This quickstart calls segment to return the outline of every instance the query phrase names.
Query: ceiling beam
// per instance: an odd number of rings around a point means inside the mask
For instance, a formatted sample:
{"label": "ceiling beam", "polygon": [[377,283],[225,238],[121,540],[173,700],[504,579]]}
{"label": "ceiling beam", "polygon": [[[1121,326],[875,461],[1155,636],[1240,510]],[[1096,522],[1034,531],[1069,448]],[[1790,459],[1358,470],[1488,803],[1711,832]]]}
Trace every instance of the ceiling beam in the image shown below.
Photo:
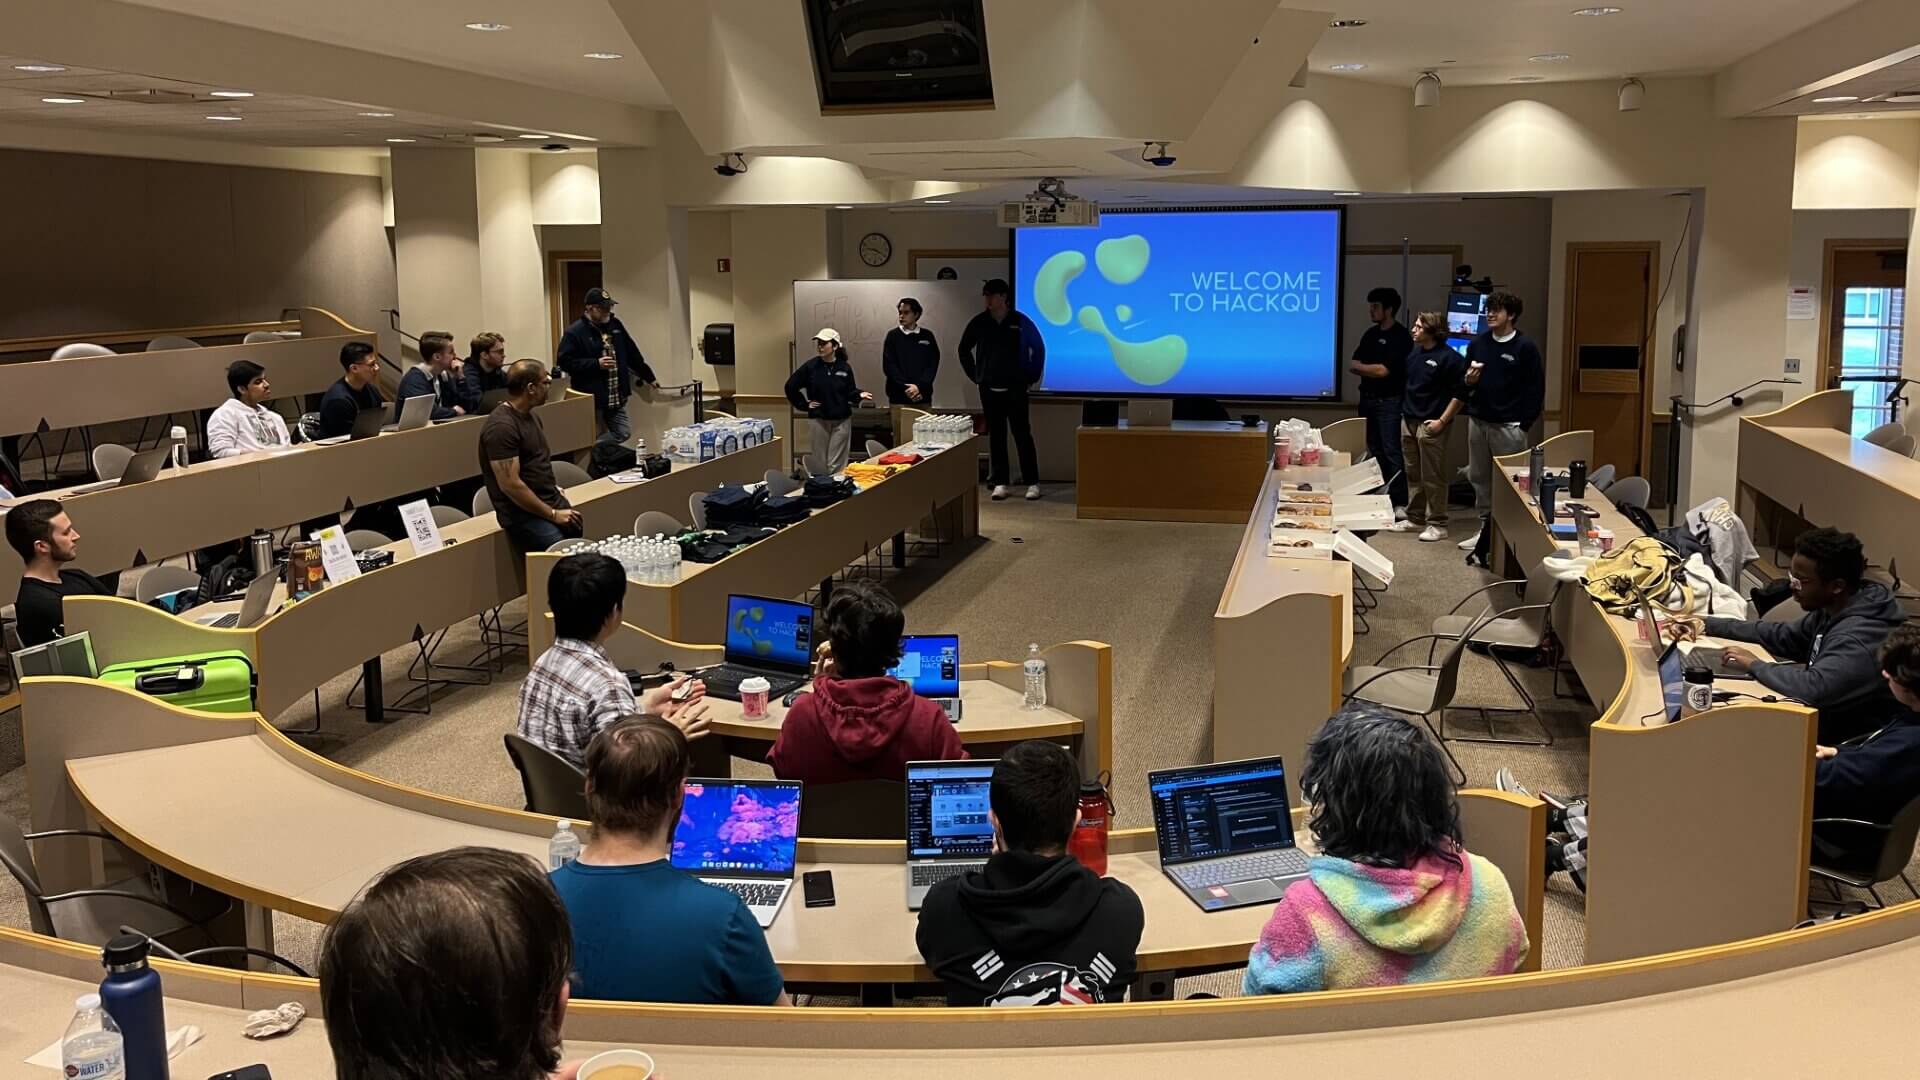
{"label": "ceiling beam", "polygon": [[1715,78],[1716,112],[1727,117],[1745,116],[1839,84],[1920,55],[1920,4],[1912,0],[1866,0],[1725,68]]}

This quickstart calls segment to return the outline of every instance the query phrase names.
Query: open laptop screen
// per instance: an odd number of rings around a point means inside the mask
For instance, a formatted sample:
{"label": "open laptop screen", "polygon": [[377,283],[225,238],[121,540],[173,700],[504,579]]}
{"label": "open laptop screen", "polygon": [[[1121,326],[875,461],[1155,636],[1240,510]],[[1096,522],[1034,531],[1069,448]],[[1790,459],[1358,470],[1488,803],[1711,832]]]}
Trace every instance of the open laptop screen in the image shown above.
{"label": "open laptop screen", "polygon": [[957,635],[906,635],[901,638],[902,652],[901,661],[888,673],[893,677],[909,683],[918,696],[931,698],[951,698],[959,696],[958,657],[959,647]]}
{"label": "open laptop screen", "polygon": [[813,646],[813,609],[807,604],[751,596],[729,595],[724,657],[730,663],[792,671],[798,675],[809,671]]}
{"label": "open laptop screen", "polygon": [[992,827],[988,817],[991,779],[995,763],[991,761],[909,762],[907,769],[907,808],[908,858],[913,859],[954,858],[984,859],[992,853]]}
{"label": "open laptop screen", "polygon": [[673,837],[671,860],[673,867],[694,873],[792,874],[795,865],[801,786],[799,782],[692,779],[686,781],[684,806]]}
{"label": "open laptop screen", "polygon": [[1293,846],[1294,841],[1282,761],[1278,756],[1153,772],[1148,777],[1160,857],[1163,865]]}
{"label": "open laptop screen", "polygon": [[98,672],[89,632],[83,631],[15,652],[13,658],[16,672],[23,676],[66,676],[95,678]]}
{"label": "open laptop screen", "polygon": [[1670,724],[1680,719],[1685,690],[1685,658],[1677,642],[1668,645],[1658,664],[1667,719]]}

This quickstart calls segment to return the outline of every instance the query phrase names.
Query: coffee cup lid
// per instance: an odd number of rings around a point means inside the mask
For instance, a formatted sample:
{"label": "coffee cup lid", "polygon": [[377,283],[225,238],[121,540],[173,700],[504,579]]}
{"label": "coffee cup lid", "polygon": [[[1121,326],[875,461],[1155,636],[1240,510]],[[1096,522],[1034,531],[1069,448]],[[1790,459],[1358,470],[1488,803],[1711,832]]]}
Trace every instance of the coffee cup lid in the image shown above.
{"label": "coffee cup lid", "polygon": [[739,688],[741,692],[761,693],[770,691],[770,681],[762,677],[754,676],[741,681]]}

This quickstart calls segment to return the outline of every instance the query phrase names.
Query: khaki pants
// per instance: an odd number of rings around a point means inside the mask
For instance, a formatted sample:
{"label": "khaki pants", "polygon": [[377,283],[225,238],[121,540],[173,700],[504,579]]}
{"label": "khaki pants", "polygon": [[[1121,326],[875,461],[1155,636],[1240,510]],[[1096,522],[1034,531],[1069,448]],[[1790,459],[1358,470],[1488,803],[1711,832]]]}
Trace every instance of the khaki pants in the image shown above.
{"label": "khaki pants", "polygon": [[1409,425],[1415,446],[1414,452],[1406,457],[1409,486],[1407,519],[1417,526],[1433,525],[1444,529],[1448,522],[1448,479],[1445,472],[1445,463],[1448,433],[1429,434],[1423,421],[1411,421]]}

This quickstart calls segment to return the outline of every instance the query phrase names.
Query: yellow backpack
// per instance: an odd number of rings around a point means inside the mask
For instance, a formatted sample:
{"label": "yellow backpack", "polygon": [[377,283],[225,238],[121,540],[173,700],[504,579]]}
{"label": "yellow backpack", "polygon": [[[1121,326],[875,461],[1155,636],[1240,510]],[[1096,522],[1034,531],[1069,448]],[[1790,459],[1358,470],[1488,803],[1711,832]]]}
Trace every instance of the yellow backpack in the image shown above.
{"label": "yellow backpack", "polygon": [[1640,536],[1597,557],[1588,568],[1583,584],[1588,594],[1610,614],[1636,616],[1643,595],[1662,613],[1689,612],[1692,606],[1692,591],[1682,555],[1653,536]]}

